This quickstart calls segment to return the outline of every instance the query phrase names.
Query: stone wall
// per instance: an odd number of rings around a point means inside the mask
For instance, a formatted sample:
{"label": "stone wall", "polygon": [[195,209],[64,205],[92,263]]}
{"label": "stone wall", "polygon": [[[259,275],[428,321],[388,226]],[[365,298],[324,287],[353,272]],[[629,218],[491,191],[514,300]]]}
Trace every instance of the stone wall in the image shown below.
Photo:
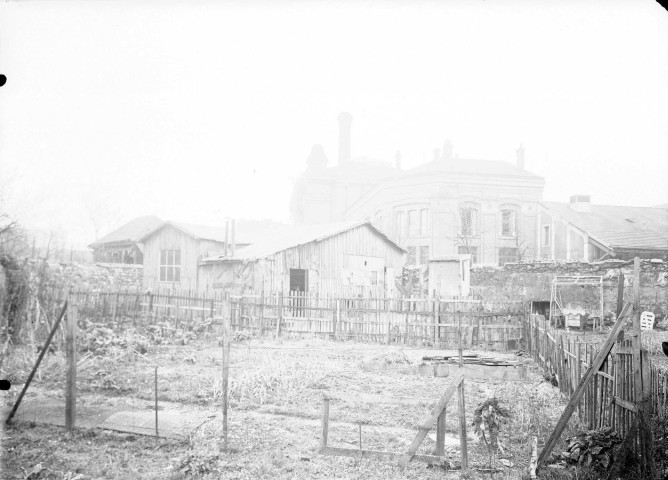
{"label": "stone wall", "polygon": [[34,280],[39,276],[43,276],[48,284],[65,288],[70,285],[77,289],[97,291],[109,291],[140,290],[142,286],[142,266],[130,264],[106,264],[102,263],[88,264],[57,262],[51,262],[45,263],[41,261],[28,259],[24,266]]}
{"label": "stone wall", "polygon": [[[490,301],[524,300],[531,301],[551,301],[551,282],[556,275],[591,275],[603,277],[604,293],[604,310],[606,318],[612,318],[616,309],[619,272],[623,272],[625,279],[624,300],[630,302],[633,298],[633,261],[608,260],[600,262],[535,262],[507,264],[503,267],[477,267],[471,271],[471,285],[472,293]],[[654,260],[641,260],[640,284],[641,306],[644,310],[653,311],[657,317],[657,321],[665,319],[668,312],[668,263]],[[590,315],[599,316],[600,288],[592,286],[559,287],[563,306],[567,308],[585,308]]]}

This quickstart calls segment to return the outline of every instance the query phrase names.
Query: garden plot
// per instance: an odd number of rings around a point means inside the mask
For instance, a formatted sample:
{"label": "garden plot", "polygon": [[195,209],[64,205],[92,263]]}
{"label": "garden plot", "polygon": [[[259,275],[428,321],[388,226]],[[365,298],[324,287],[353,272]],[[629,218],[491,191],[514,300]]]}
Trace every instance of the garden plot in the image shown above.
{"label": "garden plot", "polygon": [[[171,402],[203,419],[187,441],[176,441],[91,429],[68,436],[61,427],[42,425],[38,416],[31,422],[18,422],[4,431],[3,460],[9,474],[17,476],[33,471],[38,464],[54,473],[54,478],[258,478],[445,478],[448,471],[411,463],[403,474],[393,462],[318,455],[324,394],[340,394],[330,409],[330,445],[358,449],[361,434],[362,448],[387,451],[406,451],[418,428],[447,386],[450,378],[418,375],[422,357],[440,351],[325,341],[246,340],[232,344],[230,377],[229,450],[221,453],[222,436],[221,393],[221,347],[215,337],[200,341],[148,343],[144,351],[119,347],[98,355],[79,354],[78,404],[116,409],[149,411],[154,399],[154,368],[158,366],[158,401],[164,404]],[[528,465],[531,434],[546,439],[565,403],[557,391],[530,368],[525,379],[512,382],[480,379],[465,379],[469,461],[473,473],[483,469],[502,472],[504,478],[521,478]],[[500,428],[501,451],[472,436],[474,411],[479,405],[493,397],[512,414]],[[43,377],[31,388],[31,403],[60,390],[65,378],[61,353],[47,355]],[[452,467],[457,468],[459,453],[457,405],[455,401],[446,412],[446,454],[452,457]],[[377,405],[356,401],[361,394],[411,398],[411,405]],[[400,358],[407,371],[370,371],[362,367],[371,358],[395,362]],[[435,446],[434,430],[426,438],[418,453],[431,454]],[[24,375],[15,364],[15,377]],[[4,399],[11,404],[15,396]]]}

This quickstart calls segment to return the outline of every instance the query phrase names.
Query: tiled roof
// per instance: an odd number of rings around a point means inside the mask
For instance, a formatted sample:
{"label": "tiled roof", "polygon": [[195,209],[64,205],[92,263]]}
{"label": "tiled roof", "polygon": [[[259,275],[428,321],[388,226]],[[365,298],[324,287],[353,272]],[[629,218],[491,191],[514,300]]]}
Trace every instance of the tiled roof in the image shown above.
{"label": "tiled roof", "polygon": [[596,240],[613,249],[631,249],[668,250],[668,209],[662,208],[595,205],[591,205],[591,212],[575,212],[567,203],[543,201],[541,204],[573,225],[589,234]]}
{"label": "tiled roof", "polygon": [[[227,257],[226,260],[252,260],[266,257],[284,250],[316,241],[320,241],[346,231],[363,225],[367,225],[378,233],[389,243],[397,249],[405,251],[402,247],[398,245],[369,221],[350,221],[311,225],[290,226],[267,234],[256,242],[239,250],[234,257]],[[213,261],[225,259],[221,255],[204,259],[208,261]]]}
{"label": "tiled roof", "polygon": [[93,248],[107,244],[124,243],[134,243],[138,241],[149,233],[162,226],[165,222],[156,216],[151,215],[139,217],[127,223],[103,237],[88,245]]}

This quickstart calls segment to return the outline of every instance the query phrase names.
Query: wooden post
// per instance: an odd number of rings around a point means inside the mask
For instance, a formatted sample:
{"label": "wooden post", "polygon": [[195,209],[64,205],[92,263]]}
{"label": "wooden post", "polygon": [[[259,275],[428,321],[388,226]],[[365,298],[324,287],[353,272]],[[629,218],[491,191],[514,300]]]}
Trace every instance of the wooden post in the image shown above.
{"label": "wooden post", "polygon": [[231,311],[229,301],[224,301],[222,309],[223,340],[222,361],[222,390],[223,412],[223,449],[228,450],[228,389],[229,373],[230,351],[230,317]]}
{"label": "wooden post", "polygon": [[67,430],[70,431],[75,427],[76,419],[76,338],[77,316],[77,306],[73,305],[69,307],[66,317],[65,339],[66,341],[66,383],[65,400],[66,404],[65,409],[65,425]]}
{"label": "wooden post", "polygon": [[158,368],[159,367],[155,366],[154,375],[154,382],[155,416],[155,434],[156,438],[159,437],[158,418]]}
{"label": "wooden post", "polygon": [[321,423],[322,429],[321,435],[320,446],[321,450],[327,447],[328,434],[329,418],[329,407],[330,399],[324,396],[323,405],[323,414]]}
{"label": "wooden post", "polygon": [[438,417],[437,424],[436,441],[436,445],[434,455],[439,456],[445,456],[445,451],[444,447],[445,439],[446,411],[446,408],[444,408],[441,413]]}
{"label": "wooden post", "polygon": [[462,341],[461,320],[461,313],[457,313],[458,321],[458,346],[459,364],[459,368],[463,368],[463,360]]}
{"label": "wooden post", "polygon": [[283,315],[283,291],[280,291],[278,295],[277,317],[276,338],[279,338],[281,334],[282,323]]}
{"label": "wooden post", "polygon": [[335,309],[332,325],[332,338],[335,339],[337,334],[337,324],[340,323],[341,315],[340,301],[341,301],[338,297],[336,300],[336,311]]}
{"label": "wooden post", "polygon": [[464,381],[463,378],[458,387],[459,420],[461,459],[461,472],[467,472],[468,468],[467,438],[466,427],[465,406],[464,385]]}
{"label": "wooden post", "polygon": [[438,300],[433,300],[432,305],[433,314],[434,332],[434,346],[438,348],[439,342],[439,338],[440,334],[439,329],[439,323]]}

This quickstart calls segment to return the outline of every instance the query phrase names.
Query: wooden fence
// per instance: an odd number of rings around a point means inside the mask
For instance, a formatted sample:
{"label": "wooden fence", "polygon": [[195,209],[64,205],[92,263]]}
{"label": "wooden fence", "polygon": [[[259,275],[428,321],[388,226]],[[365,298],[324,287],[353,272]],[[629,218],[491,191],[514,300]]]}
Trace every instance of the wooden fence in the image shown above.
{"label": "wooden fence", "polygon": [[[524,332],[522,322],[524,307],[523,302],[491,303],[476,299],[446,299],[428,298],[394,299],[371,297],[349,297],[331,298],[297,292],[243,295],[226,297],[222,294],[199,297],[189,292],[89,291],[72,291],[70,295],[70,303],[77,306],[81,318],[110,323],[116,328],[167,323],[174,328],[188,329],[197,322],[210,321],[216,325],[221,325],[220,312],[224,302],[229,301],[231,308],[231,328],[233,332],[244,332],[255,335],[318,337],[381,343],[432,346],[443,348],[457,348],[461,331],[463,349],[478,348],[503,351],[519,349]],[[55,294],[52,309],[56,309],[64,301]]]}
{"label": "wooden fence", "polygon": [[[636,403],[632,341],[628,338],[617,339],[614,347],[606,358],[602,366],[588,385],[584,395],[578,406],[579,419],[590,428],[611,427],[624,438],[636,427],[637,408]],[[599,345],[591,343],[557,332],[542,315],[529,315],[526,320],[527,342],[528,351],[532,354],[536,362],[555,375],[561,392],[570,397],[598,353]],[[652,414],[664,417],[668,416],[668,370],[652,363],[646,351],[642,349],[640,357],[641,372]]]}

